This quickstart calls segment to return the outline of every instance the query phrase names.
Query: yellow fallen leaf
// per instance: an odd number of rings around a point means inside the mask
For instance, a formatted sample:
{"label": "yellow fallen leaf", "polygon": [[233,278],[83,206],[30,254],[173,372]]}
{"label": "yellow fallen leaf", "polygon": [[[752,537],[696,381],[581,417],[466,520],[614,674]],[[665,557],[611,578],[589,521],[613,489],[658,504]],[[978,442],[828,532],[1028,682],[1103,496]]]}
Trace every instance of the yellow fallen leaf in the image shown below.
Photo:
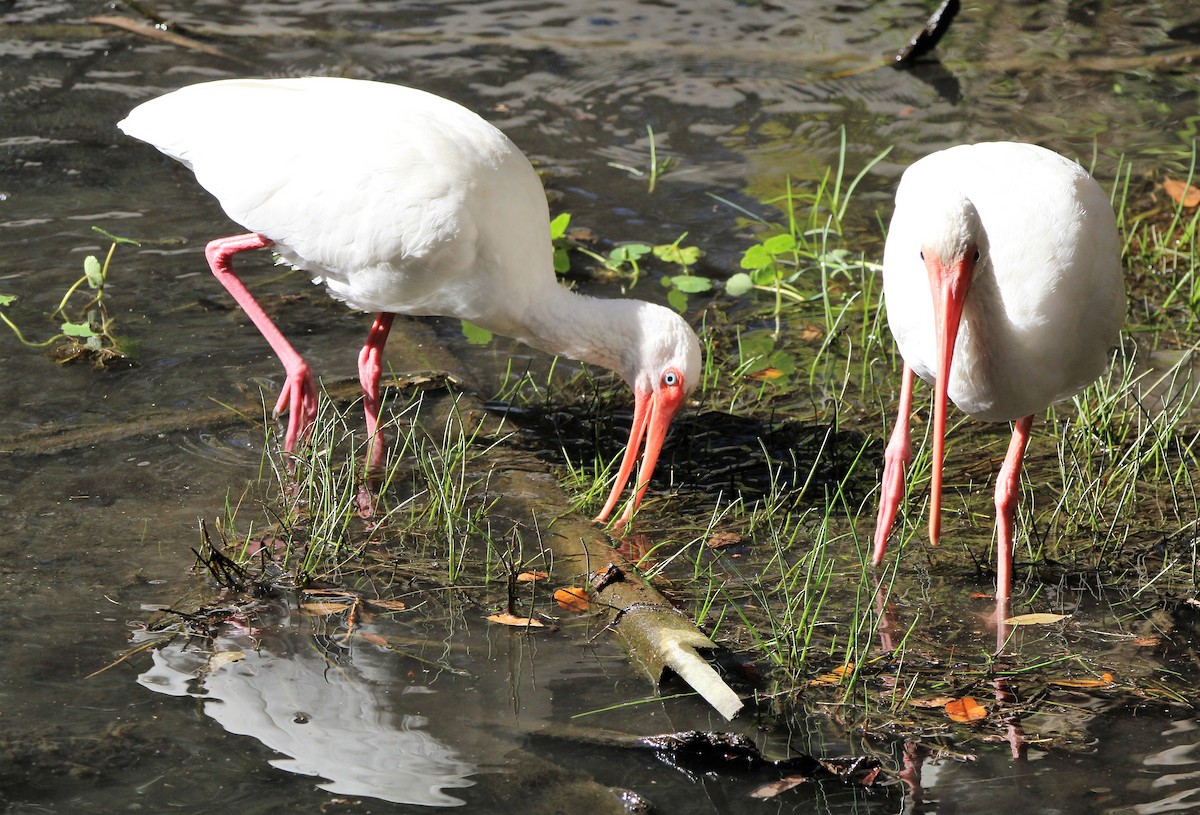
{"label": "yellow fallen leaf", "polygon": [[1048,613],[1030,613],[1007,618],[1003,622],[1007,625],[1019,626],[1026,625],[1036,625],[1051,624],[1066,619],[1069,615],[1063,615]]}
{"label": "yellow fallen leaf", "polygon": [[944,708],[946,715],[952,720],[958,722],[970,722],[985,718],[988,714],[986,709],[971,697],[964,697],[947,703]]}
{"label": "yellow fallen leaf", "polygon": [[537,628],[544,627],[543,623],[535,619],[526,617],[522,617],[505,612],[501,612],[487,617],[488,621],[503,625],[518,627],[530,627]]}
{"label": "yellow fallen leaf", "polygon": [[233,663],[245,659],[245,653],[238,651],[228,651],[224,652],[218,652],[212,655],[209,660],[208,665],[210,672],[215,671],[227,664]]}
{"label": "yellow fallen leaf", "polygon": [[812,684],[840,684],[845,676],[853,671],[855,666],[852,662],[851,664],[844,666],[840,666],[824,674],[819,675],[812,680]]}
{"label": "yellow fallen leaf", "polygon": [[1090,688],[1103,687],[1112,684],[1101,679],[1053,679],[1047,681],[1047,684],[1058,687],[1069,688]]}

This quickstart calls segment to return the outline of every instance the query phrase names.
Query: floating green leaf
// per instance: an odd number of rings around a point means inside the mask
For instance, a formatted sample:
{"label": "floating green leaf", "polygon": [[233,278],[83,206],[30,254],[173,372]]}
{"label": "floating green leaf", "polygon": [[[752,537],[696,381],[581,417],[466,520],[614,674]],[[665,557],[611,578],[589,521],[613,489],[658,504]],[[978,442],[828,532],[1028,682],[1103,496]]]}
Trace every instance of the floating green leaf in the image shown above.
{"label": "floating green leaf", "polygon": [[464,320],[461,323],[463,334],[470,344],[477,345],[486,345],[492,341],[493,333],[486,329]]}
{"label": "floating green leaf", "polygon": [[668,278],[671,285],[680,291],[687,293],[701,293],[712,289],[712,281],[706,277],[694,275],[679,275]]}
{"label": "floating green leaf", "polygon": [[11,304],[16,301],[17,297],[18,296],[14,295],[0,294],[0,306],[6,306]]}
{"label": "floating green leaf", "polygon": [[72,337],[88,338],[98,336],[87,321],[83,322],[64,322],[61,326],[61,332],[66,335]]}

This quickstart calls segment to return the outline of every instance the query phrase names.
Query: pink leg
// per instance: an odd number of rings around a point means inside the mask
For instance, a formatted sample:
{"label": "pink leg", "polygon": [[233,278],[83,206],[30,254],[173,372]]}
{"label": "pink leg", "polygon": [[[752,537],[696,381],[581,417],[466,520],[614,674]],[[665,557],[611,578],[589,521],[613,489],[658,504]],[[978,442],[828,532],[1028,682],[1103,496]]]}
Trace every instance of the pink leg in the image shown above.
{"label": "pink leg", "polygon": [[212,240],[206,247],[206,257],[213,273],[258,328],[285,367],[286,375],[285,383],[273,412],[277,416],[286,409],[289,413],[288,426],[283,445],[285,451],[292,451],[296,442],[306,435],[316,415],[317,409],[316,389],[309,366],[282,334],[233,271],[232,256],[240,252],[272,246],[273,241],[253,233]]}
{"label": "pink leg", "polygon": [[873,566],[878,567],[883,559],[888,537],[905,494],[905,469],[911,458],[909,427],[915,375],[912,369],[905,364],[903,371],[901,393],[897,421],[885,452],[885,465],[882,479],[878,515],[874,538]]}
{"label": "pink leg", "polygon": [[1032,415],[1016,421],[1007,454],[998,476],[995,492],[995,502],[997,517],[997,600],[1006,602],[1010,596],[1011,590],[1014,537],[1013,529],[1016,506],[1019,495],[1019,480],[1023,458],[1028,442],[1033,419]]}
{"label": "pink leg", "polygon": [[368,445],[366,463],[368,475],[379,473],[384,469],[384,456],[385,440],[382,433],[378,431],[378,419],[381,400],[379,384],[382,370],[381,361],[382,352],[394,319],[394,314],[385,312],[377,315],[359,355],[359,376],[364,395],[364,407]]}

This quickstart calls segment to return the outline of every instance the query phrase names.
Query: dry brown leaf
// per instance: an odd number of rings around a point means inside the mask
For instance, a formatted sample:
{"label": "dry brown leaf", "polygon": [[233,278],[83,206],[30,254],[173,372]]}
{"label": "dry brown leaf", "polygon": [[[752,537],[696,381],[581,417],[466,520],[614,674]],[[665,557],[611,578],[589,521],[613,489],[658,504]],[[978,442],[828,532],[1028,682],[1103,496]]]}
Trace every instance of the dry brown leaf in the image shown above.
{"label": "dry brown leaf", "polygon": [[1133,644],[1140,647],[1157,647],[1161,642],[1161,637],[1157,635],[1148,635],[1131,640]]}
{"label": "dry brown leaf", "polygon": [[578,587],[567,587],[555,591],[553,597],[560,607],[568,611],[581,612],[588,610],[590,603],[585,589]]}
{"label": "dry brown leaf", "polygon": [[911,698],[908,701],[908,705],[919,708],[943,708],[948,704],[955,701],[954,697],[944,696],[938,696],[923,699]]}
{"label": "dry brown leaf", "polygon": [[713,533],[705,543],[710,548],[718,549],[727,547],[742,542],[743,538],[739,533],[728,531],[719,531]]}
{"label": "dry brown leaf", "polygon": [[313,602],[301,604],[300,608],[306,613],[321,616],[325,616],[339,614],[345,612],[351,607],[351,603],[335,602]]}
{"label": "dry brown leaf", "polygon": [[517,582],[536,582],[544,580],[549,576],[545,571],[527,571],[519,573],[516,577]]}
{"label": "dry brown leaf", "polygon": [[783,372],[778,369],[771,367],[769,367],[749,375],[750,378],[762,380],[774,380],[783,376]]}
{"label": "dry brown leaf", "polygon": [[1007,625],[1017,626],[1028,625],[1042,625],[1055,623],[1067,618],[1070,615],[1063,615],[1048,613],[1030,613],[1007,618],[1003,622]]}
{"label": "dry brown leaf", "polygon": [[395,600],[374,600],[369,603],[375,607],[386,610],[393,611],[406,610],[406,605],[403,601]]}
{"label": "dry brown leaf", "polygon": [[369,632],[357,631],[356,634],[359,639],[383,647],[387,647],[389,644],[387,639],[380,635]]}
{"label": "dry brown leaf", "polygon": [[1191,208],[1200,205],[1200,189],[1177,180],[1171,179],[1165,179],[1162,184],[1163,188],[1171,199],[1177,203],[1181,203],[1185,207]]}
{"label": "dry brown leaf", "polygon": [[502,612],[486,617],[488,621],[504,625],[518,627],[530,627],[537,628],[544,627],[545,624],[533,618],[523,617],[511,614],[507,612]]}
{"label": "dry brown leaf", "polygon": [[803,776],[790,776],[761,786],[749,793],[752,798],[765,799],[770,799],[799,785],[807,782],[810,778]]}
{"label": "dry brown leaf", "polygon": [[988,714],[987,710],[971,697],[963,697],[947,703],[944,708],[946,715],[952,720],[958,722],[968,722],[975,721],[985,718]]}
{"label": "dry brown leaf", "polygon": [[245,653],[238,651],[215,652],[209,659],[208,666],[210,672],[217,670],[227,664],[233,663],[245,659]]}

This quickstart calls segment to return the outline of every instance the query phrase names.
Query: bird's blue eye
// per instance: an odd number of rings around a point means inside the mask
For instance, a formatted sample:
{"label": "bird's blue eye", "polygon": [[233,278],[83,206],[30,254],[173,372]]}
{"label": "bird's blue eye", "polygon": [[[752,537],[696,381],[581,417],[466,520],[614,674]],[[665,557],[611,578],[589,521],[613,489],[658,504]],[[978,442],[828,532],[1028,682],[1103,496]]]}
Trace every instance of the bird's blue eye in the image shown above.
{"label": "bird's blue eye", "polygon": [[663,375],[662,382],[663,385],[669,387],[677,385],[679,380],[678,374],[673,371],[668,371]]}

